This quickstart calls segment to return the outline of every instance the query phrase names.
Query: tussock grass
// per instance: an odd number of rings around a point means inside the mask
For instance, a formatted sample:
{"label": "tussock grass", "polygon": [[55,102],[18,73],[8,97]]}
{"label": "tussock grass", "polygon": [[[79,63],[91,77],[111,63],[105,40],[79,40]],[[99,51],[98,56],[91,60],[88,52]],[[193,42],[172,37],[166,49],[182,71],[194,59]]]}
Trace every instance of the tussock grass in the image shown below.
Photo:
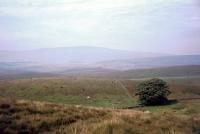
{"label": "tussock grass", "polygon": [[30,101],[4,99],[0,98],[0,133],[52,133],[52,134],[57,133],[63,134],[64,133],[77,134],[81,133],[86,134],[142,134],[146,133],[153,134],[192,134],[199,131],[200,124],[200,120],[199,116],[195,115],[194,116],[182,115],[169,112],[165,113],[148,113],[140,111],[132,110],[118,110],[102,108],[88,107],[68,105],[57,105],[59,104]]}

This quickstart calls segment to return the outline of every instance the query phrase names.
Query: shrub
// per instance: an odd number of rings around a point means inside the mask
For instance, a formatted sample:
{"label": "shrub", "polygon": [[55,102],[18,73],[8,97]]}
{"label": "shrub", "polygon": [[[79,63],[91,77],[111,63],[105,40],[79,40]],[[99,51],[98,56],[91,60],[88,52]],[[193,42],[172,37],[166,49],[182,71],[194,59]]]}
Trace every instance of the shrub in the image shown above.
{"label": "shrub", "polygon": [[136,90],[136,94],[134,95],[139,96],[139,100],[142,106],[143,105],[155,105],[166,104],[168,101],[167,97],[171,92],[168,90],[169,88],[166,82],[160,79],[156,79],[158,78],[154,79],[153,79],[143,82],[140,84],[139,85]]}

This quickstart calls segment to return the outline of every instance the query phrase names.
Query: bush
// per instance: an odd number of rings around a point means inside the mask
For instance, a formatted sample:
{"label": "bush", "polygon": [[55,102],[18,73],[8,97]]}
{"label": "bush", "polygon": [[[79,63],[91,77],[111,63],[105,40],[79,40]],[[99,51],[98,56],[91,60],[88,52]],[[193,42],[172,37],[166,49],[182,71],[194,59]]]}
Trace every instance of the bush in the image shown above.
{"label": "bush", "polygon": [[166,82],[160,79],[153,79],[143,82],[140,84],[139,85],[136,90],[136,94],[134,95],[139,96],[139,100],[142,106],[143,105],[159,105],[168,103],[168,101],[167,97],[171,92],[168,90],[169,88]]}

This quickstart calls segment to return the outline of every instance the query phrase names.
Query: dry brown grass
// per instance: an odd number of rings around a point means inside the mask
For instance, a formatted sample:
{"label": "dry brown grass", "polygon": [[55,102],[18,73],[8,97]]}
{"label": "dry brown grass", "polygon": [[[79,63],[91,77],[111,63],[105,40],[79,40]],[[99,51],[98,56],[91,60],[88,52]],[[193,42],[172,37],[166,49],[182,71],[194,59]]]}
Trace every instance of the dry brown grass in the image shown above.
{"label": "dry brown grass", "polygon": [[61,134],[63,133],[78,134],[140,134],[148,133],[149,134],[190,134],[199,132],[200,124],[200,119],[198,114],[192,116],[178,114],[169,112],[161,113],[151,113],[133,110],[119,110],[100,108],[78,106],[66,105],[58,105],[58,104],[30,101],[17,100],[5,99],[0,99],[0,133],[50,133],[54,134],[56,133]]}

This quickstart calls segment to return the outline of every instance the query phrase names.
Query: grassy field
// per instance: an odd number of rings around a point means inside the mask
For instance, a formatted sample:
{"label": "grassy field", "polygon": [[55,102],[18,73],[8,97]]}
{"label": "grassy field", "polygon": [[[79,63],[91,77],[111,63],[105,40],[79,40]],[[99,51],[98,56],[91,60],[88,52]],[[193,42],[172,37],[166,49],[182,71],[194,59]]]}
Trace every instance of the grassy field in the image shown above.
{"label": "grassy field", "polygon": [[0,96],[5,97],[10,97],[20,99],[27,99],[41,101],[45,101],[57,103],[72,104],[87,105],[91,106],[110,107],[115,108],[132,106],[135,102],[135,100],[127,96],[126,92],[124,90],[118,81],[112,80],[95,79],[83,78],[55,78],[51,79],[25,79],[21,80],[3,81],[0,84]]}
{"label": "grassy field", "polygon": [[[18,99],[24,99],[40,101],[46,101],[55,103],[72,104],[91,106],[103,107],[118,108],[123,108],[132,106],[137,105],[137,98],[134,96],[137,85],[144,80],[115,80],[107,79],[85,78],[79,78],[74,77],[70,78],[51,78],[31,79],[27,79],[4,81],[0,81],[0,97],[10,97]],[[162,78],[167,81],[170,87],[170,91],[173,93],[168,97],[171,99],[197,98],[200,98],[200,78],[198,77],[187,78],[181,77],[183,78]]]}
{"label": "grassy field", "polygon": [[196,77],[190,78],[162,78],[168,82],[172,93],[169,97],[174,102],[170,105],[145,107],[128,110],[120,109],[123,108],[134,106],[138,104],[137,99],[134,95],[135,89],[142,80],[115,80],[107,79],[85,78],[80,78],[73,77],[69,78],[55,78],[27,79],[4,81],[0,81],[0,133],[13,133],[17,132],[26,133],[68,133],[77,134],[81,131],[85,134],[142,134],[148,132],[151,134],[200,134],[200,78]]}

